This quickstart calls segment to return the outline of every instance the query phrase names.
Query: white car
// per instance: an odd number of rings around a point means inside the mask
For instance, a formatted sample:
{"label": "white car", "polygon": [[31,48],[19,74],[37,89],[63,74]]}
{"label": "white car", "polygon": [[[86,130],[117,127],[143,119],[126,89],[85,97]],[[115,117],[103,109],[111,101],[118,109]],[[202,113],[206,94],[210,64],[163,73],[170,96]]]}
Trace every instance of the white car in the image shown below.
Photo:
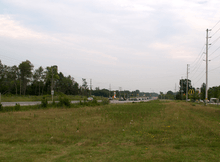
{"label": "white car", "polygon": [[88,97],[87,100],[89,101],[93,101],[93,98],[92,97]]}

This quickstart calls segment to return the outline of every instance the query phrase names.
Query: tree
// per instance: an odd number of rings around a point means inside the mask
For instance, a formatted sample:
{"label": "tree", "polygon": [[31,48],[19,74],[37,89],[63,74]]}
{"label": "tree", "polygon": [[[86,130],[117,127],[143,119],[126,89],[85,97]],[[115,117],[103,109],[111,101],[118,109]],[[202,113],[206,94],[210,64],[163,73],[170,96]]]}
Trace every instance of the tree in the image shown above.
{"label": "tree", "polygon": [[201,86],[201,92],[200,96],[203,101],[205,99],[205,95],[206,91],[205,93],[206,89],[206,84],[204,82]]}
{"label": "tree", "polygon": [[[179,83],[180,87],[180,90],[183,90],[183,93],[186,94],[186,91],[187,79],[181,79]],[[193,88],[191,84],[191,80],[188,79],[188,91]]]}
{"label": "tree", "polygon": [[53,89],[58,87],[56,87],[56,83],[59,78],[58,72],[58,68],[55,64],[54,66],[48,67],[46,67],[46,73],[45,71],[46,75],[46,83],[47,93],[50,93],[51,90],[55,90]]}
{"label": "tree", "polygon": [[37,94],[36,91],[38,85],[39,89],[39,93],[38,91],[39,96],[41,94],[40,89],[42,85],[43,87],[43,82],[45,78],[45,75],[44,70],[42,66],[39,67],[39,68],[34,71],[33,79],[35,84],[36,84],[35,89],[35,94]]}
{"label": "tree", "polygon": [[25,60],[27,61],[23,61],[20,65],[19,63],[20,77],[22,85],[22,91],[25,96],[27,85],[30,81],[32,78],[31,79],[32,75],[32,71],[34,66],[33,66],[29,60]]}
{"label": "tree", "polygon": [[[186,97],[186,93],[187,79],[181,79],[179,83],[180,87],[180,90],[179,91],[181,95],[181,99],[185,99]],[[188,93],[190,89],[194,89],[195,90],[192,86],[191,84],[191,80],[188,79]]]}
{"label": "tree", "polygon": [[168,91],[166,95],[166,98],[169,99],[174,99],[175,97],[174,93],[172,91]]}
{"label": "tree", "polygon": [[89,96],[88,95],[88,93],[89,91],[86,79],[82,78],[82,83],[83,81],[82,87],[82,91],[83,95]]}
{"label": "tree", "polygon": [[13,84],[15,88],[15,92],[17,96],[17,88],[19,76],[19,70],[17,66],[15,65],[11,67],[8,67],[8,71],[7,75],[8,73],[7,77],[10,81],[11,85],[11,89]]}

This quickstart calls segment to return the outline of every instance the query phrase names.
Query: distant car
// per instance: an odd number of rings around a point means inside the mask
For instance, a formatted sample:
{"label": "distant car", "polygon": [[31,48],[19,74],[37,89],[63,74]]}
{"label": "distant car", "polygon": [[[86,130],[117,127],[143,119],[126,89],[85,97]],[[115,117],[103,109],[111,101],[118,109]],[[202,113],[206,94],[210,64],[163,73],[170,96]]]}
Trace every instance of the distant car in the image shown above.
{"label": "distant car", "polygon": [[107,98],[110,100],[113,100],[113,98],[111,97]]}
{"label": "distant car", "polygon": [[87,100],[89,101],[93,101],[93,98],[92,97],[88,97]]}

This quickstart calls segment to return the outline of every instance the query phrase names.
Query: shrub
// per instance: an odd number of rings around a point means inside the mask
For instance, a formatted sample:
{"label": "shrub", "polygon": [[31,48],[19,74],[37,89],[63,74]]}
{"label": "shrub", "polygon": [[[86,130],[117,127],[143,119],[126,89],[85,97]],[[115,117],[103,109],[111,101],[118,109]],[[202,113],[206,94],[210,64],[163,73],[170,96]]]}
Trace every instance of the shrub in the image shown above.
{"label": "shrub", "polygon": [[3,107],[1,103],[0,106],[0,111],[3,111]]}
{"label": "shrub", "polygon": [[105,105],[109,104],[110,102],[108,98],[104,98],[103,100],[102,98],[102,104]]}
{"label": "shrub", "polygon": [[59,100],[59,104],[57,105],[63,106],[64,105],[68,107],[70,107],[71,103],[69,99],[65,96],[61,97],[60,95]]}
{"label": "shrub", "polygon": [[15,108],[14,106],[15,110],[15,111],[19,111],[20,109],[20,104],[16,103]]}
{"label": "shrub", "polygon": [[49,105],[48,104],[47,100],[44,96],[41,101],[41,105],[44,109],[45,108]]}

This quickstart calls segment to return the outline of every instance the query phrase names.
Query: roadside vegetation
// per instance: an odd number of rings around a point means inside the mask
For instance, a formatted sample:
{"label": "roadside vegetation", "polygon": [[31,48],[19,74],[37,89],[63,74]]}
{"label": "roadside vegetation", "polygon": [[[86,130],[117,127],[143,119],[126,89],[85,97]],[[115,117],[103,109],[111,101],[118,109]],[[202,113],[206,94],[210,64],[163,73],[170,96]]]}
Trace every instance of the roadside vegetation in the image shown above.
{"label": "roadside vegetation", "polygon": [[56,162],[61,161],[158,161],[218,161],[220,158],[220,110],[217,106],[205,106],[194,103],[189,103],[178,101],[168,101],[162,102],[157,100],[148,102],[123,104],[100,105],[92,107],[88,106],[75,108],[52,108],[33,110],[8,112],[0,113],[0,161],[52,161]]}
{"label": "roadside vegetation", "polygon": [[[25,95],[27,96],[11,95],[2,95],[1,97],[1,101],[4,102],[19,102],[36,101],[41,101],[42,99],[42,97],[44,97],[49,101],[53,100],[51,95],[37,96]],[[86,99],[86,96],[78,95],[66,95],[67,98],[72,101],[77,101],[84,100],[85,97]],[[54,101],[59,101],[59,96],[65,95],[61,93],[58,94],[53,96]],[[101,100],[104,98],[102,97],[97,96],[96,98],[97,100]]]}
{"label": "roadside vegetation", "polygon": [[1,103],[0,106],[0,112],[5,112],[22,111],[34,110],[41,109],[58,108],[77,108],[89,106],[92,107],[96,106],[105,105],[109,104],[111,102],[106,98],[102,98],[102,101],[100,102],[97,101],[97,98],[93,98],[93,100],[91,101],[87,101],[87,98],[85,97],[78,103],[71,103],[71,101],[68,96],[64,95],[60,95],[58,101],[59,102],[52,102],[48,103],[48,101],[47,97],[45,97],[41,98],[41,103],[37,105],[20,106],[19,102],[18,104],[17,102],[15,106],[5,106],[3,107]]}

